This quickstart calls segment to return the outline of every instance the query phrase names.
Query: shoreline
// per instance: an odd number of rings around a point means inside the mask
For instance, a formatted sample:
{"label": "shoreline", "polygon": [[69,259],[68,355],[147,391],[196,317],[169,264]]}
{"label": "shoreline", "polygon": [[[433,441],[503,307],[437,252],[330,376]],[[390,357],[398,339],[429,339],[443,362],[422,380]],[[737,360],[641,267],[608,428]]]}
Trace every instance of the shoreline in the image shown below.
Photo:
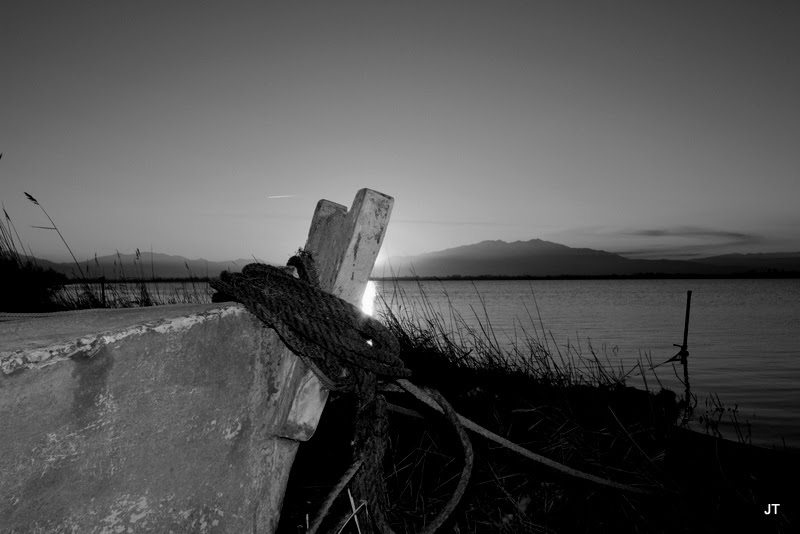
{"label": "shoreline", "polygon": [[514,280],[662,280],[679,279],[683,280],[698,279],[784,279],[800,279],[800,272],[763,272],[715,274],[678,273],[674,274],[666,273],[643,273],[624,275],[613,274],[607,275],[549,275],[545,276],[525,275],[459,275],[437,276],[411,276],[389,277],[369,277],[373,281],[456,281],[489,280],[493,281]]}

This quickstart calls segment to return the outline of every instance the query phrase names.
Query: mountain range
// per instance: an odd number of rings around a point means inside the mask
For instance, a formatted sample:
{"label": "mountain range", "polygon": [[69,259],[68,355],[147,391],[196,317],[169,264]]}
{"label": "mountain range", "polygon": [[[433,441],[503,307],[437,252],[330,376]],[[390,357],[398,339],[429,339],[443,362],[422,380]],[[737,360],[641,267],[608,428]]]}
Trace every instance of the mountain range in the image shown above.
{"label": "mountain range", "polygon": [[[538,239],[526,241],[507,242],[499,240],[491,240],[413,256],[393,257],[374,269],[374,277],[563,277],[662,275],[734,276],[739,275],[798,275],[800,271],[800,252],[781,253],[730,254],[700,258],[691,261],[630,259],[618,254],[587,248],[576,248]],[[98,257],[80,264],[88,277],[127,278],[169,278],[216,277],[223,270],[240,271],[243,266],[257,260],[245,259],[217,262],[159,253],[144,252],[139,254],[120,254]],[[72,278],[78,278],[78,271],[74,263],[59,263],[36,259],[38,265],[63,273]]]}
{"label": "mountain range", "polygon": [[538,239],[526,241],[507,242],[498,240],[487,241],[409,257],[392,257],[376,276],[397,277],[435,277],[440,278],[457,276],[468,277],[486,276],[491,277],[632,276],[650,274],[716,276],[773,273],[800,273],[800,253],[735,254],[707,257],[689,261],[628,259],[618,254],[587,248],[576,248]]}

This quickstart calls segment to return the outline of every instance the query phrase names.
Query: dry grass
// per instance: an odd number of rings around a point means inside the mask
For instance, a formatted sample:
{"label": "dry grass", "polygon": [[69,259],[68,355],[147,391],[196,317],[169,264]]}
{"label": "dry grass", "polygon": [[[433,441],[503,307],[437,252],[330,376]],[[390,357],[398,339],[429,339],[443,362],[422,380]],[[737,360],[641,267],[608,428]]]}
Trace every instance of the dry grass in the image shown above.
{"label": "dry grass", "polygon": [[[673,392],[648,386],[660,383],[656,374],[646,374],[654,365],[640,362],[628,369],[613,366],[605,351],[578,345],[560,346],[546,330],[537,311],[528,313],[529,325],[517,325],[513,344],[500,343],[484,306],[472,310],[478,325],[464,320],[451,306],[446,316],[434,309],[429,298],[412,301],[397,286],[383,304],[383,321],[401,342],[403,360],[414,373],[414,382],[440,389],[459,412],[507,439],[564,464],[614,481],[654,490],[655,496],[631,495],[561,475],[474,436],[476,462],[466,496],[445,529],[456,533],[643,532],[695,532],[717,531],[792,532],[797,512],[787,504],[798,501],[796,481],[800,474],[796,455],[767,455],[752,447],[740,449],[679,432],[680,407]],[[397,409],[391,416],[385,470],[391,501],[390,519],[396,532],[418,533],[450,497],[462,464],[457,443],[435,415],[406,397],[393,392],[387,398]],[[127,307],[179,302],[207,297],[206,284],[190,276],[191,291],[163,295],[145,277],[146,266],[139,262],[133,277],[114,271],[115,282],[102,283],[87,265],[78,284],[66,285],[26,259],[24,248],[6,211],[0,228],[0,259],[7,288],[24,288],[22,302],[41,308]],[[325,496],[351,461],[352,399],[333,394],[315,436],[299,450],[287,493],[279,532],[305,532]],[[705,422],[716,433],[723,414],[736,419],[736,409],[726,408],[718,398],[706,405]],[[763,509],[767,503],[784,503],[781,517],[765,518]],[[340,502],[334,517],[358,507],[358,503]],[[640,377],[645,389],[639,391],[626,384],[633,377]],[[793,493],[775,492],[789,483],[796,484]],[[355,532],[355,521],[349,522],[344,532]],[[748,434],[737,431],[742,442]]]}
{"label": "dry grass", "polygon": [[27,253],[10,216],[3,206],[3,217],[0,221],[0,289],[2,293],[0,300],[0,311],[19,312],[46,311],[55,311],[61,308],[54,299],[54,295],[66,280],[66,277],[51,270],[47,270],[38,265],[34,257]]}
{"label": "dry grass", "polygon": [[[570,346],[567,350],[551,351],[551,344],[519,327],[517,342],[510,348],[500,343],[485,313],[474,328],[451,308],[447,317],[435,310],[427,297],[413,302],[397,288],[383,301],[383,320],[401,343],[403,360],[414,373],[413,382],[439,388],[459,412],[501,436],[556,461],[611,480],[661,491],[667,488],[662,469],[664,437],[679,416],[674,394],[664,391],[654,394],[627,387],[624,382],[635,371],[611,368],[591,347]],[[478,437],[472,437],[477,457],[468,492],[448,527],[457,532],[547,532],[561,530],[567,525],[590,531],[645,522],[641,511],[648,498],[628,496],[556,473]],[[463,461],[453,452],[460,450],[455,438],[436,416],[403,395],[389,393],[387,399],[401,409],[391,415],[389,443],[385,465],[387,485],[394,505],[391,515],[396,532],[419,532],[447,500],[456,484]],[[293,522],[301,527],[304,514],[313,514],[317,496],[325,493],[327,475],[335,479],[349,460],[349,449],[344,442],[335,448],[330,444],[347,438],[348,399],[334,397],[315,436],[300,452],[287,497],[283,531]],[[324,464],[302,464],[323,454]],[[422,412],[425,418],[408,416],[409,411]],[[305,504],[294,501],[302,493]]]}
{"label": "dry grass", "polygon": [[173,304],[210,303],[213,291],[205,279],[194,276],[187,264],[186,278],[178,280],[163,280],[156,278],[152,264],[148,274],[138,248],[134,262],[134,271],[132,275],[124,270],[119,252],[117,252],[118,261],[113,262],[112,271],[109,275],[100,271],[99,263],[95,258],[94,265],[86,263],[83,268],[90,277],[88,281],[65,285],[58,296],[68,309],[77,309],[94,307],[117,308],[140,307]]}
{"label": "dry grass", "polygon": [[134,262],[134,273],[125,273],[118,251],[119,262],[115,262],[111,273],[102,272],[96,257],[93,264],[87,261],[83,265],[78,261],[55,223],[38,200],[26,193],[27,199],[42,210],[51,225],[39,228],[57,232],[74,261],[76,279],[71,280],[62,274],[40,267],[31,251],[26,249],[9,214],[3,206],[3,217],[0,221],[0,282],[3,292],[0,311],[13,312],[44,312],[94,308],[122,308],[184,303],[206,303],[211,301],[211,291],[206,280],[194,276],[188,266],[185,279],[174,281],[166,291],[163,282],[155,278],[154,265],[145,266],[138,248]]}
{"label": "dry grass", "polygon": [[[653,495],[630,494],[568,477],[521,457],[478,436],[472,436],[476,462],[466,495],[442,531],[462,533],[638,532],[792,532],[798,517],[788,510],[778,518],[763,515],[764,503],[798,501],[797,490],[778,490],[800,474],[800,460],[794,455],[761,450],[681,430],[682,408],[673,392],[661,388],[650,362],[640,362],[628,369],[612,366],[605,354],[590,347],[571,346],[559,350],[555,339],[547,338],[538,313],[528,315],[532,325],[519,329],[514,345],[500,344],[483,309],[472,310],[482,321],[474,328],[451,308],[440,314],[420,290],[423,299],[413,302],[397,288],[384,301],[382,319],[401,342],[403,360],[413,372],[412,382],[438,388],[462,414],[507,439],[561,463],[604,478],[652,490]],[[391,502],[390,520],[396,533],[419,533],[450,497],[463,464],[457,440],[436,414],[399,393],[387,393],[387,400],[398,409],[391,413],[384,469]],[[300,448],[289,483],[279,533],[305,532],[305,517],[314,517],[322,499],[351,461],[352,398],[333,394],[315,436]],[[718,401],[707,410],[718,417],[722,404]],[[625,383],[635,378],[644,388],[636,390]],[[339,513],[345,513],[350,505],[341,501]]]}

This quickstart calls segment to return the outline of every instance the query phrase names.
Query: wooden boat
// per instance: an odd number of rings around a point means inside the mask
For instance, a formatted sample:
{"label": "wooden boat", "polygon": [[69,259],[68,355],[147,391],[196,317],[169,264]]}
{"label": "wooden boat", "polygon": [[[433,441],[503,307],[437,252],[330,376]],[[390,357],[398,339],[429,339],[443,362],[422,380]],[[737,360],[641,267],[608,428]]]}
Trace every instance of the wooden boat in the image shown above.
{"label": "wooden boat", "polygon": [[[298,445],[314,433],[328,393],[280,339],[238,304],[207,304],[67,312],[25,317],[4,315],[0,324],[0,532],[70,532],[93,533],[130,532],[275,532],[288,476]],[[390,218],[393,198],[365,188],[357,193],[351,209],[324,199],[317,204],[305,248],[315,256],[321,288],[358,305]]]}

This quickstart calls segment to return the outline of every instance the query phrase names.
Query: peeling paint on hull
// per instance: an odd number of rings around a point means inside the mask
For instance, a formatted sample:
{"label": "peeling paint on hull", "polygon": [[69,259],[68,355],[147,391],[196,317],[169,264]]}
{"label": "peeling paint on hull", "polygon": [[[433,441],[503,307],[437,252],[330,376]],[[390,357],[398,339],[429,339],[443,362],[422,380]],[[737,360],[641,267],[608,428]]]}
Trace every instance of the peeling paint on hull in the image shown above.
{"label": "peeling paint on hull", "polygon": [[[275,334],[237,305],[198,306],[160,307],[133,313],[106,309],[94,314],[69,314],[0,323],[0,346],[3,367],[0,382],[0,533],[57,532],[103,533],[134,532],[274,532],[288,474],[298,442],[275,437],[273,423],[292,399],[282,399],[295,362]],[[14,335],[27,340],[32,332],[53,332],[22,348],[13,349]]]}
{"label": "peeling paint on hull", "polygon": [[91,357],[95,354],[104,346],[115,343],[132,336],[142,335],[151,332],[164,334],[188,329],[207,320],[246,313],[243,308],[229,306],[224,308],[219,308],[188,316],[178,317],[152,324],[137,325],[121,331],[106,332],[77,339],[68,342],[60,343],[37,349],[20,349],[12,351],[0,351],[0,368],[5,375],[11,374],[21,369],[41,368],[58,362],[62,360],[80,356]]}

